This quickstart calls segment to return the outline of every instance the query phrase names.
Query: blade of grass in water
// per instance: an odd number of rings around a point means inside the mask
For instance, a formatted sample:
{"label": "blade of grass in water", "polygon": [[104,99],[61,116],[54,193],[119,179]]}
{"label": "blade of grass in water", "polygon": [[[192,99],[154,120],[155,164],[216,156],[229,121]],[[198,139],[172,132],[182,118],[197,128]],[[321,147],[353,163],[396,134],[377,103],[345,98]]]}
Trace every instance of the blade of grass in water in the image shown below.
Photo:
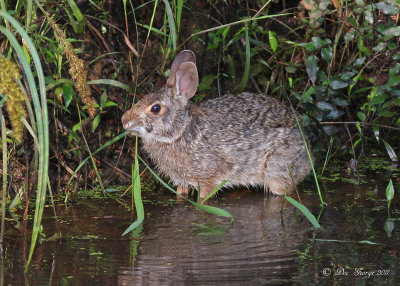
{"label": "blade of grass in water", "polygon": [[0,31],[6,36],[17,55],[22,66],[27,80],[35,111],[39,145],[39,159],[38,176],[36,202],[31,243],[29,254],[25,269],[27,271],[34,251],[40,229],[44,206],[46,198],[46,193],[48,174],[49,150],[49,141],[48,120],[47,101],[44,76],[40,59],[38,53],[34,44],[24,29],[14,18],[4,11],[0,11],[0,16],[6,19],[15,29],[20,35],[29,49],[34,65],[36,75],[38,80],[40,96],[37,92],[37,87],[29,63],[18,42],[13,34],[3,27],[0,27]]}
{"label": "blade of grass in water", "polygon": [[228,180],[223,180],[215,189],[206,196],[201,203],[201,204],[205,204],[203,203],[205,202],[215,194],[224,186],[227,181]]}
{"label": "blade of grass in water", "polygon": [[315,228],[321,228],[320,224],[319,223],[313,214],[302,204],[293,199],[293,198],[285,196],[286,200],[287,200],[304,214],[306,217]]}
{"label": "blade of grass in water", "polygon": [[144,209],[142,200],[141,195],[141,186],[139,170],[138,156],[137,152],[138,146],[138,135],[136,134],[135,154],[135,158],[134,165],[132,172],[132,177],[133,183],[132,181],[133,189],[133,197],[137,216],[137,220],[128,227],[122,235],[125,235],[136,228],[143,223],[144,219]]}
{"label": "blade of grass in water", "polygon": [[305,136],[300,122],[292,105],[288,97],[288,101],[290,104],[291,109],[297,124],[299,130],[301,134],[303,141],[309,160],[312,169],[313,175],[317,189],[321,203],[322,206],[324,204],[324,200],[323,200],[321,191],[320,189],[318,180],[313,162],[312,156]]}

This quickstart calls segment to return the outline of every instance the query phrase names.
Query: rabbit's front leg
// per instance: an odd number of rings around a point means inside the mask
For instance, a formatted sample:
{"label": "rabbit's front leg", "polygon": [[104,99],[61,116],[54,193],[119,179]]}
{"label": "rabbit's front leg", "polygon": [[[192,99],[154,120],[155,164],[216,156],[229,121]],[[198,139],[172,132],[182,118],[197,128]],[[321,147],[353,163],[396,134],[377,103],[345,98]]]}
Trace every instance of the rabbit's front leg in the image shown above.
{"label": "rabbit's front leg", "polygon": [[187,196],[189,191],[189,187],[187,186],[178,185],[176,190],[178,194],[182,195],[183,196]]}
{"label": "rabbit's front leg", "polygon": [[201,181],[199,185],[200,189],[200,197],[201,199],[205,199],[208,195],[209,194],[218,186],[218,183],[216,183],[212,181],[205,182],[203,181],[202,183]]}

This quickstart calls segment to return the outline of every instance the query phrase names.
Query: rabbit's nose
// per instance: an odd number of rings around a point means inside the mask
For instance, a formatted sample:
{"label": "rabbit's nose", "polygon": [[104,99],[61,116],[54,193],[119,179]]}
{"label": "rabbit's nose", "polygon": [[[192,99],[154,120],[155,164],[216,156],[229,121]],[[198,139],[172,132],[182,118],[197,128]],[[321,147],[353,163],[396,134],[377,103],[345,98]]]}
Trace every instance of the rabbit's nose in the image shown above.
{"label": "rabbit's nose", "polygon": [[128,129],[130,127],[131,123],[131,110],[127,110],[129,111],[126,111],[123,115],[121,119],[124,129]]}

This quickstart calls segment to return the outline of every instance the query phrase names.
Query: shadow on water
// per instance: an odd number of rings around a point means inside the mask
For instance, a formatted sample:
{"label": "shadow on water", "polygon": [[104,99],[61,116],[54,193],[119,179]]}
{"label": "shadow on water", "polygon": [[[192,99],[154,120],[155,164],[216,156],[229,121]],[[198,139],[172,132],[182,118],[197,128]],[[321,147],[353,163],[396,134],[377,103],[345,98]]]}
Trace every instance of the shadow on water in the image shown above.
{"label": "shadow on water", "polygon": [[[342,172],[341,179],[335,182],[325,181],[324,196],[328,205],[321,213],[320,222],[324,229],[317,231],[311,228],[309,222],[286,201],[282,210],[282,198],[273,196],[264,197],[263,192],[247,191],[224,192],[211,204],[228,210],[236,218],[232,225],[226,218],[216,217],[197,210],[187,203],[177,202],[167,193],[146,192],[147,202],[145,206],[146,216],[145,223],[136,236],[120,236],[132,220],[131,212],[113,200],[81,200],[70,206],[57,206],[58,223],[54,218],[49,207],[42,224],[47,237],[37,248],[29,273],[23,276],[23,238],[16,222],[8,222],[5,240],[3,268],[6,285],[294,285],[399,285],[400,256],[399,193],[395,194],[396,201],[391,204],[391,215],[394,219],[394,229],[389,237],[384,227],[388,214],[384,193],[387,183],[384,169],[381,174],[374,171],[374,177],[364,176],[364,183],[357,185],[350,182],[345,177],[352,177]],[[303,203],[317,216],[320,209],[316,195],[302,193]],[[391,177],[396,177],[392,170]]]}

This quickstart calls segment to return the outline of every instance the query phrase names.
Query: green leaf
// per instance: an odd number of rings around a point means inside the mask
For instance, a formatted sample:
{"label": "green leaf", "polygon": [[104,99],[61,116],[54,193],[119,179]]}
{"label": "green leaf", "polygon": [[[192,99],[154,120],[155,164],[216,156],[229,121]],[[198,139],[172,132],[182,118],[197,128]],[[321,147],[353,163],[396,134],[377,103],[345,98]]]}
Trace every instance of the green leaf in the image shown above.
{"label": "green leaf", "polygon": [[305,216],[314,227],[318,229],[321,228],[321,227],[318,221],[312,213],[302,204],[298,202],[292,198],[287,196],[285,196],[286,200],[287,200],[304,214]]}
{"label": "green leaf", "polygon": [[399,37],[400,35],[400,26],[395,27],[386,29],[384,34],[385,36],[385,38],[389,39],[395,37]]}
{"label": "green leaf", "polygon": [[104,107],[104,106],[107,101],[107,97],[108,97],[106,92],[103,92],[100,98],[100,106],[103,107]]}
{"label": "green leaf", "polygon": [[332,58],[333,54],[333,50],[331,46],[327,47],[322,48],[321,53],[322,58],[328,63],[331,63]]}
{"label": "green leaf", "polygon": [[314,55],[310,55],[307,60],[306,65],[306,69],[309,76],[312,82],[315,83],[317,77],[317,73],[319,69],[318,64],[318,58]]}
{"label": "green leaf", "polygon": [[394,116],[395,115],[397,114],[388,110],[382,110],[378,112],[378,116],[385,117],[389,118]]}
{"label": "green leaf", "polygon": [[398,76],[394,76],[390,78],[389,79],[387,82],[384,86],[386,88],[397,86],[400,82],[400,75],[396,75]]}
{"label": "green leaf", "polygon": [[275,53],[277,49],[278,43],[277,39],[274,33],[275,32],[269,31],[268,33],[269,43],[271,47],[271,48],[273,51]]}
{"label": "green leaf", "polygon": [[317,103],[317,108],[320,110],[325,111],[329,111],[336,110],[336,107],[333,105],[329,103],[324,101],[321,101]]}
{"label": "green leaf", "polygon": [[393,162],[397,162],[398,160],[398,158],[395,152],[388,142],[387,142],[383,139],[380,140],[384,143],[384,145],[385,147],[388,154],[388,155]]}
{"label": "green leaf", "polygon": [[329,85],[332,89],[336,90],[344,88],[348,86],[349,84],[346,82],[338,80],[333,80]]}
{"label": "green leaf", "polygon": [[104,106],[105,107],[114,106],[118,106],[115,102],[111,101],[107,101]]}
{"label": "green leaf", "polygon": [[95,118],[93,119],[92,126],[92,131],[95,131],[98,126],[100,122],[100,114],[97,114]]}
{"label": "green leaf", "polygon": [[329,38],[323,39],[322,39],[319,37],[312,37],[312,42],[318,47],[322,47],[326,45],[331,44],[331,40]]}
{"label": "green leaf", "polygon": [[396,63],[389,71],[389,78],[391,78],[399,74],[400,74],[400,63]]}
{"label": "green leaf", "polygon": [[[349,32],[345,33],[344,38],[345,42],[348,42],[354,39],[356,35],[356,29],[351,29]],[[356,23],[355,26],[357,25]]]}
{"label": "green leaf", "polygon": [[343,114],[344,116],[344,112],[340,110],[333,110],[329,112],[326,116],[326,118],[334,120],[340,118]]}
{"label": "green leaf", "polygon": [[298,45],[302,47],[303,47],[308,51],[314,51],[318,50],[318,46],[314,43],[312,42],[308,42],[310,43],[303,43]]}
{"label": "green leaf", "polygon": [[392,180],[390,180],[386,188],[386,198],[388,202],[391,202],[393,200],[394,196],[394,189]]}
{"label": "green leaf", "polygon": [[[362,131],[361,127],[360,122],[357,121],[356,123],[356,127],[359,133],[360,133],[361,135]],[[354,144],[354,149],[356,146],[356,144]],[[358,140],[362,141],[359,139],[358,139]]]}
{"label": "green leaf", "polygon": [[374,135],[378,143],[379,143],[380,135],[380,131],[379,127],[374,125],[372,128],[373,130]]}
{"label": "green leaf", "polygon": [[353,64],[354,67],[357,67],[362,65],[362,63],[363,65],[366,59],[365,55],[364,57],[361,57],[356,60]]}
{"label": "green leaf", "polygon": [[303,102],[310,102],[310,98],[314,92],[315,90],[316,89],[312,86],[302,95],[301,100]]}
{"label": "green leaf", "polygon": [[395,15],[399,13],[399,9],[398,6],[388,2],[380,2],[375,4],[374,4],[376,8],[380,10],[383,14],[390,15]]}
{"label": "green leaf", "polygon": [[372,97],[370,101],[369,100],[369,105],[377,105],[381,104],[387,99],[387,95],[385,94],[379,94],[377,95]]}
{"label": "green leaf", "polygon": [[366,115],[362,112],[357,112],[357,116],[360,121],[365,121],[366,117]]}
{"label": "green leaf", "polygon": [[73,88],[71,84],[65,83],[67,84],[63,84],[62,89],[63,87],[63,95],[64,105],[67,110],[73,98]]}
{"label": "green leaf", "polygon": [[332,125],[324,125],[323,128],[324,132],[329,136],[333,136],[335,134],[339,131],[338,128]]}
{"label": "green leaf", "polygon": [[384,226],[384,230],[386,231],[388,237],[390,238],[394,229],[394,221],[391,219],[387,219],[385,222]]}
{"label": "green leaf", "polygon": [[216,75],[214,74],[209,74],[203,77],[202,78],[200,84],[198,86],[198,90],[201,91],[210,90],[213,83],[216,77]]}
{"label": "green leaf", "polygon": [[340,80],[341,79],[345,81],[349,80],[349,79],[353,78],[353,76],[357,73],[350,71],[345,71],[347,72],[343,72],[340,76]]}
{"label": "green leaf", "polygon": [[347,100],[336,97],[332,100],[337,106],[345,107],[349,105],[349,104]]}

